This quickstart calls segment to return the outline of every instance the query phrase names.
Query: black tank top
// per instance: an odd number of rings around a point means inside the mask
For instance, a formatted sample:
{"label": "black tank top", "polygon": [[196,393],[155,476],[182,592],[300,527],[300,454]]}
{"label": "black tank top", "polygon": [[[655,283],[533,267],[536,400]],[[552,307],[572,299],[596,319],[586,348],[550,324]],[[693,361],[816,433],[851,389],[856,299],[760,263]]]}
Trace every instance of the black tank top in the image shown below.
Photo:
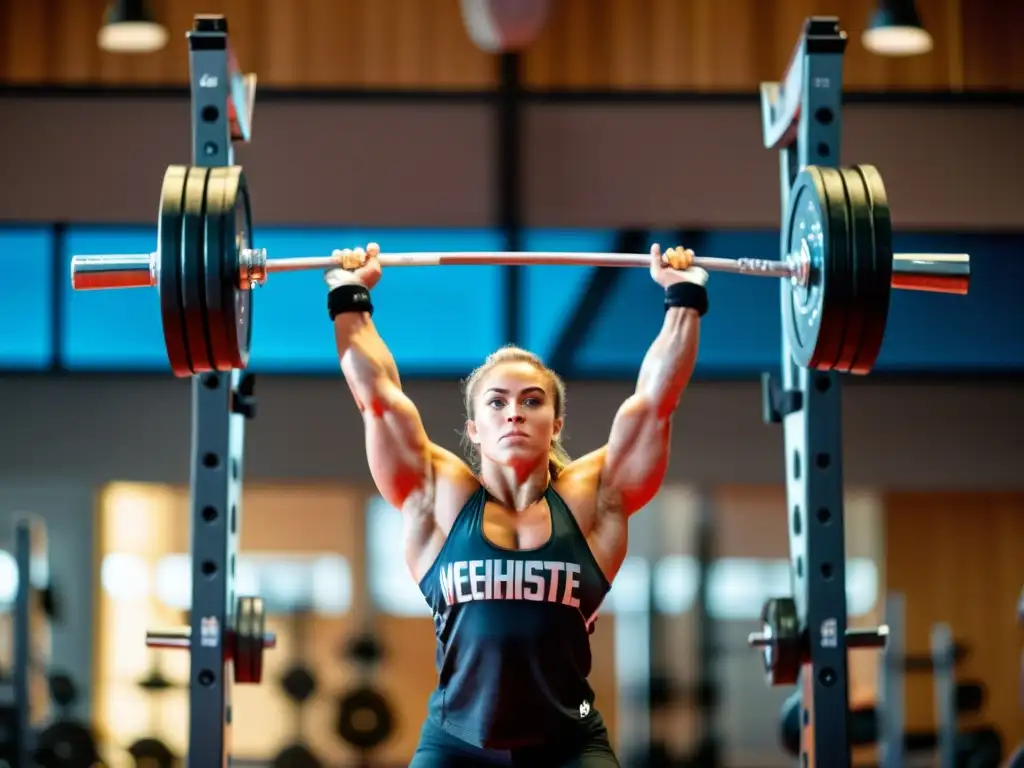
{"label": "black tank top", "polygon": [[551,514],[551,538],[539,548],[519,551],[504,549],[485,539],[482,524],[487,492],[481,487],[460,511],[438,556],[418,585],[433,612],[437,646],[438,686],[429,699],[430,718],[452,735],[482,748],[508,749],[542,743],[566,736],[594,715],[594,693],[587,680],[592,665],[589,637],[598,609],[610,587],[574,517],[561,497],[550,486],[544,496]]}

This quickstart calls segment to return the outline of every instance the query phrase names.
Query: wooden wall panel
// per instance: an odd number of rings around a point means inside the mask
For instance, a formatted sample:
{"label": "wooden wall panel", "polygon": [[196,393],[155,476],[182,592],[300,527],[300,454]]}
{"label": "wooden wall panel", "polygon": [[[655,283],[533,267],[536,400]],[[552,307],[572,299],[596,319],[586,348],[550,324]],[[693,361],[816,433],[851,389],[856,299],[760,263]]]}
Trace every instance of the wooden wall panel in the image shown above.
{"label": "wooden wall panel", "polygon": [[972,89],[999,90],[1021,90],[1024,86],[1024,48],[1008,35],[1015,35],[1024,25],[1024,3],[975,2],[961,0],[963,13],[962,24],[963,86]]}
{"label": "wooden wall panel", "polygon": [[0,0],[0,81],[25,84],[173,85],[187,83],[188,61],[185,37],[195,13],[223,13],[228,17],[230,38],[244,70],[256,72],[262,85],[280,88],[336,88],[480,89],[490,87],[496,76],[495,60],[475,47],[463,28],[458,0],[191,0],[152,0],[154,15],[170,29],[170,40],[162,51],[141,55],[118,55],[101,52],[95,42],[106,0]]}
{"label": "wooden wall panel", "polygon": [[[886,590],[905,593],[908,652],[928,653],[930,627],[937,622],[949,623],[957,640],[968,645],[972,651],[957,673],[960,679],[981,679],[987,688],[987,705],[979,717],[963,717],[963,724],[991,723],[1000,729],[1009,750],[1024,737],[1019,683],[1021,650],[1024,634],[1015,621],[1016,604],[1024,581],[1024,493],[912,493],[888,493],[886,500]],[[931,680],[927,674],[909,676],[906,688],[906,722],[908,728],[932,728],[935,720]]]}
{"label": "wooden wall panel", "polygon": [[[919,10],[936,43],[929,55],[904,59],[878,57],[866,52],[858,39],[877,0],[552,0],[554,10],[542,36],[525,54],[525,76],[530,86],[539,89],[662,89],[705,92],[754,92],[761,81],[780,77],[806,15],[836,14],[850,35],[845,81],[848,89],[864,91],[935,90],[1024,90],[1024,54],[1012,36],[1024,21],[1024,3],[971,3],[964,0],[918,0]],[[94,42],[106,0],[0,0],[0,82],[39,84],[161,85],[182,84],[188,79],[185,37],[195,12],[226,13],[243,68],[257,72],[263,85],[282,88],[486,89],[496,82],[495,58],[478,50],[465,33],[458,0],[152,0],[155,15],[171,29],[171,41],[162,52],[134,56],[103,54]]]}
{"label": "wooden wall panel", "polygon": [[849,35],[844,82],[849,90],[869,91],[993,89],[1024,89],[1024,55],[1011,37],[1022,20],[1024,6],[1017,4],[1012,9],[986,3],[964,3],[960,0],[918,0],[919,11],[936,44],[931,54],[901,60],[871,55],[859,42],[876,0],[659,0],[559,0],[543,36],[527,53],[527,80],[533,88],[632,89],[672,89],[707,92],[755,91],[761,81],[779,79],[788,62],[806,15],[837,15]]}

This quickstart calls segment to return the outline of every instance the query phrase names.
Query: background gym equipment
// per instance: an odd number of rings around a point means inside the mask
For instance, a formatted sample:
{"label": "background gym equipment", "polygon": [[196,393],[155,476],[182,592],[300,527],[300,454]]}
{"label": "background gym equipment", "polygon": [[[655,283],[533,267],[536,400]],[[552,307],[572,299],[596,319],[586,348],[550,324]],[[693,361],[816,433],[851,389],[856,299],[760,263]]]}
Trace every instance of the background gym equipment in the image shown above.
{"label": "background gym equipment", "polygon": [[[965,729],[959,728],[957,719],[960,714],[979,714],[983,709],[986,691],[982,684],[974,681],[956,682],[956,669],[970,651],[956,643],[947,625],[937,624],[933,626],[930,653],[921,655],[907,654],[904,643],[903,596],[891,593],[886,600],[885,618],[890,631],[880,667],[879,699],[876,705],[855,707],[850,714],[850,738],[853,745],[880,745],[878,768],[903,768],[934,757],[936,768],[998,768],[1002,755],[1002,740],[997,731],[987,726]],[[903,694],[907,675],[931,673],[936,707],[936,727],[928,730],[904,730]],[[797,690],[785,700],[781,709],[780,743],[789,755],[799,756],[802,712],[801,691]]]}
{"label": "background gym equipment", "polygon": [[384,690],[379,684],[379,668],[384,658],[385,650],[376,626],[373,594],[368,586],[372,583],[368,560],[364,559],[363,566],[365,577],[362,581],[363,591],[352,612],[353,624],[359,628],[344,645],[343,656],[353,669],[354,679],[347,689],[339,694],[336,701],[335,730],[340,739],[357,753],[356,764],[363,768],[369,768],[374,764],[373,753],[391,738],[395,727],[393,708]]}
{"label": "background gym equipment", "polygon": [[[223,631],[221,646],[223,650],[223,662],[232,661],[234,683],[259,683],[262,677],[263,659],[263,650],[276,647],[276,635],[266,631],[263,599],[250,597],[239,597],[231,625]],[[191,627],[180,627],[171,629],[147,631],[146,643],[149,648],[194,649]],[[199,643],[208,642],[212,628],[207,628]]]}
{"label": "background gym equipment", "polygon": [[[153,768],[174,768],[181,763],[178,757],[160,735],[164,731],[165,725],[158,709],[153,708],[148,725],[148,734],[134,740],[126,749],[137,765]],[[160,655],[153,653],[150,667],[147,674],[138,682],[138,686],[152,696],[159,696],[169,691],[182,688],[164,676]]]}
{"label": "background gym equipment", "polygon": [[69,712],[78,697],[77,687],[69,676],[53,672],[49,677],[49,692],[51,701],[55,709],[55,714],[50,723],[40,730],[35,747],[35,764],[43,768],[91,768],[100,761],[96,740],[91,728],[72,717]]}
{"label": "background gym equipment", "polygon": [[[58,619],[60,599],[54,584],[34,585],[31,576],[33,557],[46,556],[45,524],[35,517],[25,516],[16,520],[13,529],[13,551],[17,576],[12,625],[13,656],[10,674],[0,680],[0,764],[15,766],[40,766],[44,768],[91,766],[98,758],[96,740],[91,728],[70,716],[68,710],[77,698],[77,687],[71,678],[40,660],[40,651],[34,638],[33,625],[40,610],[49,622]],[[47,696],[44,700],[32,693],[38,688],[31,683],[35,672],[45,675]]]}
{"label": "background gym equipment", "polygon": [[275,755],[270,764],[272,768],[320,768],[323,764],[304,738],[306,723],[306,705],[317,692],[318,682],[314,669],[303,661],[309,650],[309,644],[307,639],[310,610],[307,606],[295,606],[291,612],[290,626],[292,638],[291,647],[295,649],[294,657],[287,665],[279,681],[282,691],[292,704],[294,716],[293,733],[291,740]]}
{"label": "background gym equipment", "polygon": [[[724,763],[721,709],[722,690],[721,671],[724,660],[741,649],[724,645],[717,621],[711,612],[711,573],[716,557],[716,517],[713,503],[700,503],[693,529],[693,555],[697,565],[692,618],[696,626],[696,649],[686,665],[696,673],[694,679],[682,681],[672,675],[653,674],[646,685],[627,699],[627,703],[649,708],[652,714],[648,738],[641,739],[634,752],[624,752],[620,757],[622,765],[649,768],[717,768]],[[670,657],[680,652],[675,643],[667,639],[674,618],[651,610],[648,615],[652,668],[667,668]],[[684,749],[674,744],[679,722],[671,714],[682,704],[695,715],[694,741]],[[649,606],[657,603],[656,580],[649,579]],[[660,710],[664,713],[660,718],[652,716]]]}
{"label": "background gym equipment", "polygon": [[[1024,768],[1024,744],[1018,746],[1009,759],[1007,764],[1007,768]],[[1024,589],[1022,589],[1016,608],[1016,616],[1019,624],[1024,628]],[[1022,649],[1021,656],[1021,662],[1019,672],[1020,677],[1019,681],[1021,693],[1021,706],[1024,707],[1024,649]]]}
{"label": "background gym equipment", "polygon": [[38,538],[41,534],[41,523],[27,518],[17,519],[14,525],[14,558],[18,576],[13,615],[12,634],[13,656],[8,696],[4,702],[2,718],[4,722],[2,750],[3,756],[11,765],[29,765],[34,756],[36,737],[33,726],[33,714],[39,704],[33,701],[31,679],[34,651],[32,640],[32,602],[33,590],[30,577],[32,556]]}
{"label": "background gym equipment", "polygon": [[[970,262],[968,254],[893,254],[888,202],[880,174],[874,167],[864,165],[841,169],[815,166],[803,168],[794,181],[781,260],[691,257],[684,250],[667,255],[664,262],[680,269],[691,263],[711,271],[784,278],[792,321],[785,324],[794,356],[802,367],[868,374],[882,346],[892,288],[963,294],[968,291]],[[166,348],[171,368],[178,377],[247,367],[249,359],[253,305],[251,290],[265,283],[270,272],[359,266],[354,254],[268,260],[265,249],[251,248],[252,221],[248,188],[243,169],[171,166],[164,176],[159,221],[159,250],[152,254],[75,256],[71,263],[71,284],[78,291],[155,286],[159,291]],[[571,264],[583,266],[649,267],[650,255],[635,253],[457,252],[381,254],[383,266]]]}
{"label": "background gym equipment", "polygon": [[[808,655],[806,634],[800,631],[795,601],[790,598],[773,598],[766,602],[762,611],[763,631],[749,634],[748,645],[764,649],[762,653],[767,681],[771,685],[794,684],[797,680],[801,667]],[[885,647],[889,628],[883,626],[875,629],[847,629],[845,633],[848,647]]]}

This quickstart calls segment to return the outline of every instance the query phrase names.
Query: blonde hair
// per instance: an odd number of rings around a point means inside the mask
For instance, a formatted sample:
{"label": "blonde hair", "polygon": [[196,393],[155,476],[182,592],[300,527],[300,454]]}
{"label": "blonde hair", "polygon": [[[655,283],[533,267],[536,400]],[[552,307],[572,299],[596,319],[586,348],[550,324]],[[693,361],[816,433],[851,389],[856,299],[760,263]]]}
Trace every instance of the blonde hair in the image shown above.
{"label": "blonde hair", "polygon": [[[532,366],[548,378],[553,388],[555,418],[564,418],[565,412],[566,394],[564,382],[556,373],[545,365],[539,356],[524,349],[510,345],[502,348],[489,355],[483,364],[474,370],[463,383],[464,400],[467,420],[475,419],[474,400],[480,383],[486,375],[496,367],[506,363],[525,363]],[[549,469],[552,479],[556,479],[561,472],[572,460],[557,436],[552,440],[549,452]],[[463,433],[463,443],[470,455],[470,460],[474,471],[479,471],[479,456],[475,446],[470,440],[465,427]]]}

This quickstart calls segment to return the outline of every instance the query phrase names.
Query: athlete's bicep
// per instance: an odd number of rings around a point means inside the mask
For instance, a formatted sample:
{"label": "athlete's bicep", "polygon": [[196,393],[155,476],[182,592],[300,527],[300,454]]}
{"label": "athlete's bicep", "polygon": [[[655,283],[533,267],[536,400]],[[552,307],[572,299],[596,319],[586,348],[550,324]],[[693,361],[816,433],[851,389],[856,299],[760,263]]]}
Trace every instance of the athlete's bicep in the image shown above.
{"label": "athlete's bicep", "polygon": [[667,468],[671,435],[671,414],[661,414],[653,402],[635,394],[624,402],[615,417],[603,458],[599,482],[601,492],[620,498],[623,511],[629,516],[649,503],[661,487]]}
{"label": "athlete's bicep", "polygon": [[404,509],[411,495],[429,490],[432,479],[431,445],[423,425],[418,409],[399,386],[387,381],[380,383],[374,398],[362,411],[365,428],[366,451],[371,474],[379,491],[388,503],[400,510]]}

